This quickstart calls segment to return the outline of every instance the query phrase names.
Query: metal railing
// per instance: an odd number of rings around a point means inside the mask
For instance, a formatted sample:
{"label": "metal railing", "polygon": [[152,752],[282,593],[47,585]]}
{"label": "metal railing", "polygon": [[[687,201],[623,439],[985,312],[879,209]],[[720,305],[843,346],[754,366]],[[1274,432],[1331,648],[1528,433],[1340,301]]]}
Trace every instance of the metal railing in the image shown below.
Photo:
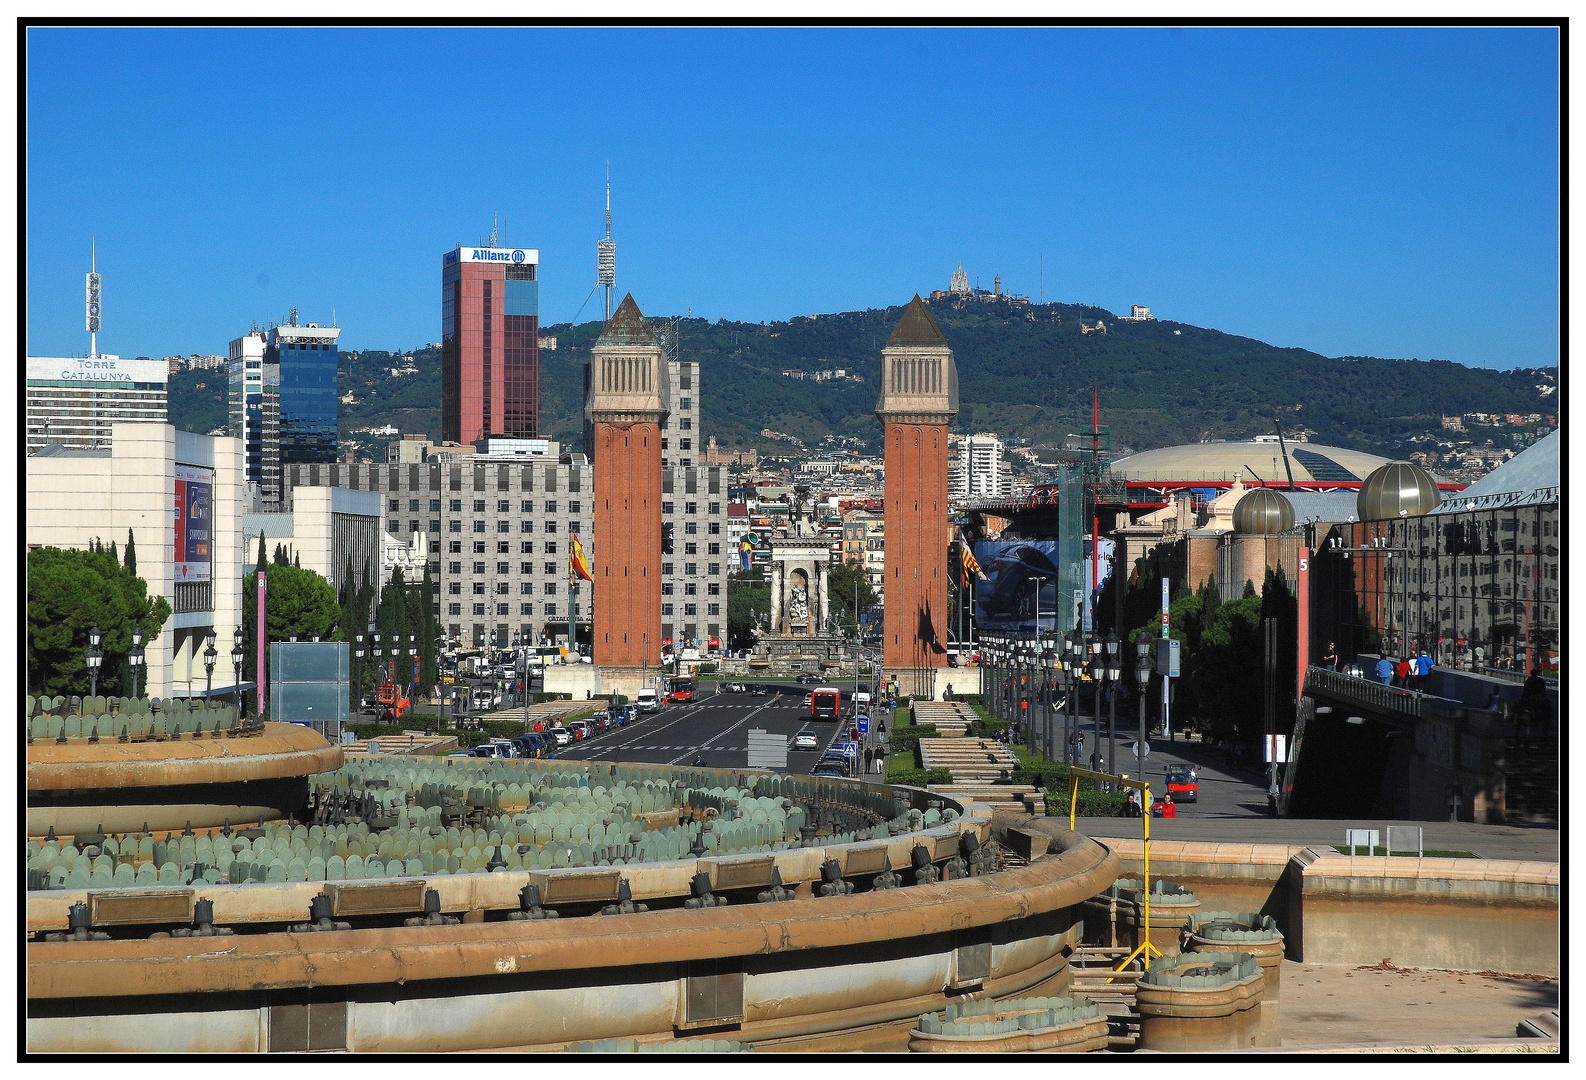
{"label": "metal railing", "polygon": [[1306,670],[1306,692],[1320,693],[1369,708],[1419,719],[1422,714],[1423,704],[1428,696],[1406,689],[1384,685],[1378,681],[1312,665]]}

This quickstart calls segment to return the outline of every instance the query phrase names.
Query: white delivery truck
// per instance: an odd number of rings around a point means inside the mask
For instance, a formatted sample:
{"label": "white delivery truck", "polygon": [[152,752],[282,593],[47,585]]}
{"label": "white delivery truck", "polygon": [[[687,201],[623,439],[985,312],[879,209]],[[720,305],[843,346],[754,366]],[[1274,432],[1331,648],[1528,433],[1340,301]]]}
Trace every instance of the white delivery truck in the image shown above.
{"label": "white delivery truck", "polygon": [[642,713],[652,713],[659,711],[659,697],[656,688],[647,687],[639,690],[636,699],[637,710]]}

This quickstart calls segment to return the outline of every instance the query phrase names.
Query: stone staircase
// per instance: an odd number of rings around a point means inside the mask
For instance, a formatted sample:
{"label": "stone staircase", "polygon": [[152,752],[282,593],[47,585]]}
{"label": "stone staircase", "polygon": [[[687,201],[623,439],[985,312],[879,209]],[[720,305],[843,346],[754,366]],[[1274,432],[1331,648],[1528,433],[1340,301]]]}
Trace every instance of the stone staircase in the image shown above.
{"label": "stone staircase", "polygon": [[1072,980],[1070,996],[1094,1002],[1108,1018],[1110,1044],[1128,1046],[1136,1045],[1139,1029],[1139,1017],[1136,1005],[1136,983],[1143,971],[1138,957],[1122,973],[1115,970],[1129,952],[1126,948],[1099,946],[1081,946],[1073,951],[1069,957]]}
{"label": "stone staircase", "polygon": [[1557,825],[1559,808],[1559,767],[1557,743],[1527,743],[1517,739],[1508,739],[1504,756],[1506,820],[1508,824],[1524,824]]}
{"label": "stone staircase", "polygon": [[926,738],[920,740],[920,755],[923,768],[945,768],[953,775],[952,783],[928,785],[928,790],[972,801],[986,803],[997,811],[1045,816],[1045,797],[1031,785],[1000,782],[1018,766],[1018,760],[1008,748],[992,739]]}
{"label": "stone staircase", "polygon": [[919,702],[914,705],[915,724],[934,725],[939,734],[945,738],[961,738],[965,736],[972,721],[978,717],[971,707],[961,702]]}

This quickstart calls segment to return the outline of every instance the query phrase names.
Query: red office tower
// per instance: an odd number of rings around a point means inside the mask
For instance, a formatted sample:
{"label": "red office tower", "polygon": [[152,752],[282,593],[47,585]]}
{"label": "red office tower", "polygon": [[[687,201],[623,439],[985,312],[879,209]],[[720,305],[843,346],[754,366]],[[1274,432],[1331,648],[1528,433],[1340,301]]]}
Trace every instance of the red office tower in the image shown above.
{"label": "red office tower", "polygon": [[442,441],[470,444],[491,435],[524,438],[538,438],[538,250],[464,247],[443,254],[442,325]]}
{"label": "red office tower", "polygon": [[593,573],[594,602],[593,661],[607,668],[639,668],[646,662],[658,666],[660,658],[662,495],[661,423],[667,414],[663,353],[630,294],[623,300],[592,349],[586,376],[595,494]]}
{"label": "red office tower", "polygon": [[931,695],[934,691],[928,670],[946,664],[945,634],[948,599],[948,426],[958,410],[956,370],[951,350],[919,295],[914,296],[882,351],[882,392],[875,411],[885,430],[885,511],[886,525],[884,667],[897,674],[905,694]]}

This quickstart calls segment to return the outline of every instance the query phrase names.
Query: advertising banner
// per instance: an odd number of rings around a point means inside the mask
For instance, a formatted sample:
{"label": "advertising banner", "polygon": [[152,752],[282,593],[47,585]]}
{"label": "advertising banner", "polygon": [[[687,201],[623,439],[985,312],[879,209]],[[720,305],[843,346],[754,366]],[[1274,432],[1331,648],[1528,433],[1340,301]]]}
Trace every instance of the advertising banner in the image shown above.
{"label": "advertising banner", "polygon": [[975,622],[979,630],[1012,634],[1031,634],[1037,629],[1037,609],[1042,631],[1065,633],[1073,628],[1076,614],[1072,598],[1064,597],[1059,588],[1059,541],[983,541],[973,544],[974,556],[987,580],[974,582]]}
{"label": "advertising banner", "polygon": [[174,573],[176,582],[207,581],[211,578],[213,539],[213,470],[179,464],[175,467],[174,532]]}

